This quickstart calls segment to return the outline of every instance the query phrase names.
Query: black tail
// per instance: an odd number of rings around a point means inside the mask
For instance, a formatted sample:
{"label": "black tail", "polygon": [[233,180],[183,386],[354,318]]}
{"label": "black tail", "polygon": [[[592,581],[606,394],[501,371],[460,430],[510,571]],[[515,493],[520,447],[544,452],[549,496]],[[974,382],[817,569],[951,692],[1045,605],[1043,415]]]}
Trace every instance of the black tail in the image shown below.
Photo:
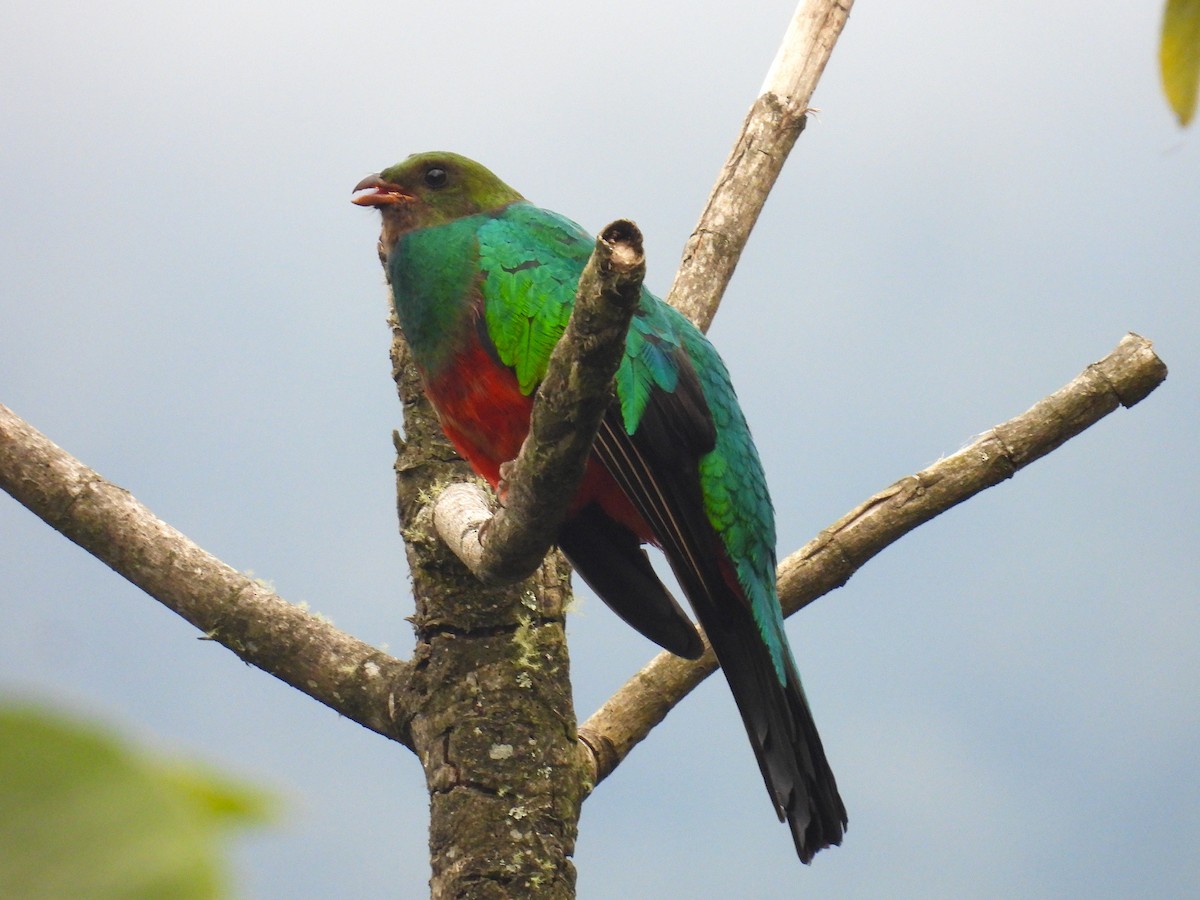
{"label": "black tail", "polygon": [[791,655],[787,653],[786,686],[777,679],[767,648],[759,636],[754,621],[730,622],[729,610],[745,610],[728,599],[715,611],[719,622],[711,622],[713,611],[709,603],[696,603],[697,611],[730,686],[779,819],[788,821],[798,856],[806,865],[820,849],[841,843],[848,819]]}

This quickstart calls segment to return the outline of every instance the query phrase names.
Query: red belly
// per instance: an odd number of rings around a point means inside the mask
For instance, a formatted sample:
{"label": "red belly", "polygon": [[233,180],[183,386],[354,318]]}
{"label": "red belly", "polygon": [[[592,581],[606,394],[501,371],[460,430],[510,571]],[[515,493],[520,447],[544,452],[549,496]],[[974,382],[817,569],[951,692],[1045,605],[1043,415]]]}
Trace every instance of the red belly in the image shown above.
{"label": "red belly", "polygon": [[[483,347],[476,343],[459,354],[440,377],[425,377],[426,393],[438,414],[444,431],[459,452],[479,475],[495,487],[500,482],[499,467],[504,463],[515,459],[528,432],[532,398],[521,393],[515,377],[509,369],[497,363]],[[612,517],[632,530],[644,541],[655,541],[650,529],[601,463],[593,456],[567,515],[595,501]]]}

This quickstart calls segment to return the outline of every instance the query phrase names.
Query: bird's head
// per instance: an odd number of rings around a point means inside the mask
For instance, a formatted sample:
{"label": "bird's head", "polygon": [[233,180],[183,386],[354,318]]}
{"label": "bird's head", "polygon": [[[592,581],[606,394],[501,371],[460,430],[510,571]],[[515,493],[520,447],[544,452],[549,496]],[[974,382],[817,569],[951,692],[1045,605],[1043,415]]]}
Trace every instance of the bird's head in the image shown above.
{"label": "bird's head", "polygon": [[407,232],[444,224],[468,216],[497,209],[524,198],[483,166],[463,156],[447,152],[428,152],[411,156],[377,174],[366,177],[355,186],[352,203],[379,208],[383,220],[380,244],[381,257],[386,258],[398,239]]}

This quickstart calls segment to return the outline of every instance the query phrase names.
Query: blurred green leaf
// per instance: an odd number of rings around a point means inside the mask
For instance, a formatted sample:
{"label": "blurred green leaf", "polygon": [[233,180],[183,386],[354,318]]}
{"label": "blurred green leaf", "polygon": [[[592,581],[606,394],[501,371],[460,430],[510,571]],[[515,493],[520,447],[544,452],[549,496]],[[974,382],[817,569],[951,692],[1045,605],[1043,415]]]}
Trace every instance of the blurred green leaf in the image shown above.
{"label": "blurred green leaf", "polygon": [[1197,101],[1197,89],[1200,84],[1200,0],[1168,0],[1164,15],[1159,57],[1161,74],[1165,94],[1181,125],[1186,127],[1195,112]]}
{"label": "blurred green leaf", "polygon": [[265,794],[225,780],[197,766],[151,758],[100,729],[31,705],[0,707],[0,896],[54,900],[58,898],[169,898],[183,900],[226,896],[228,883],[219,843],[229,828],[264,822],[268,805]]}

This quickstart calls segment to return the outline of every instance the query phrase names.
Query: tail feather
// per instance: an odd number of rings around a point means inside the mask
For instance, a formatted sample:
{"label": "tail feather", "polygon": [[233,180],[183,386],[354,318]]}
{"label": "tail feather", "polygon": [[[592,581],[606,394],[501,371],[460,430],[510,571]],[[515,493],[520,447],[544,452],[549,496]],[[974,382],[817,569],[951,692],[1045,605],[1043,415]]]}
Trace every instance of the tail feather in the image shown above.
{"label": "tail feather", "polygon": [[690,596],[731,689],[768,790],[781,821],[787,820],[800,861],[808,864],[818,850],[840,844],[847,825],[847,815],[796,670],[789,653],[786,671],[786,685],[779,682],[766,645],[759,638],[753,622],[729,622],[731,611],[743,612],[745,607],[729,598],[716,605],[705,591],[706,603]]}
{"label": "tail feather", "polygon": [[558,544],[576,571],[608,606],[639,632],[673,654],[690,659],[697,659],[703,652],[703,645],[693,624],[657,576],[636,535],[612,519],[598,505],[590,504],[564,523],[558,536]]}

